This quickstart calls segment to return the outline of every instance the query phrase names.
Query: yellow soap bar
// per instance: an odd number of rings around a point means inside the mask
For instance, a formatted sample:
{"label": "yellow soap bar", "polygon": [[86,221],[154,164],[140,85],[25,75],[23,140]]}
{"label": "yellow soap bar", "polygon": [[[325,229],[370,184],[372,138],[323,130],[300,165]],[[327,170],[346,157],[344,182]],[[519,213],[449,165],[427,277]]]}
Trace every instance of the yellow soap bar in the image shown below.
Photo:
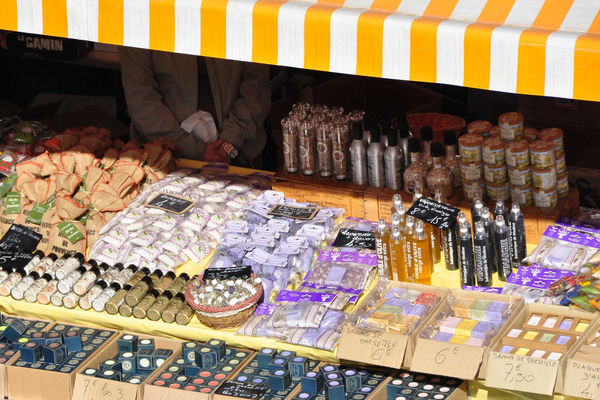
{"label": "yellow soap bar", "polygon": [[460,335],[454,335],[450,338],[449,343],[461,344],[464,344],[469,338],[468,336]]}
{"label": "yellow soap bar", "polygon": [[538,333],[537,331],[527,331],[523,337],[523,339],[528,340],[534,340]]}
{"label": "yellow soap bar", "polygon": [[478,323],[478,321],[469,319],[463,319],[458,325],[455,329],[455,334],[468,336],[469,337],[471,336],[471,332]]}
{"label": "yellow soap bar", "polygon": [[514,354],[518,355],[522,355],[523,356],[527,355],[530,350],[525,348],[519,348]]}

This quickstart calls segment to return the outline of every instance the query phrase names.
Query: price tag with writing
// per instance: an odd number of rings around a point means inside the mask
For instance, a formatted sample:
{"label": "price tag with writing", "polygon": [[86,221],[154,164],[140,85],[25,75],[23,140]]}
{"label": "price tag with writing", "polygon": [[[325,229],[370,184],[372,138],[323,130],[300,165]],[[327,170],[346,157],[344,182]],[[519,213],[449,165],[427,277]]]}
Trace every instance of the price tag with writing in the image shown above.
{"label": "price tag with writing", "polygon": [[401,368],[408,340],[406,335],[395,334],[390,332],[369,330],[353,327],[343,326],[342,333],[338,346],[337,357],[341,359],[371,364],[398,369]]}
{"label": "price tag with writing", "polygon": [[8,192],[6,196],[6,214],[8,215],[21,214],[21,192]]}
{"label": "price tag with writing", "polygon": [[85,400],[125,400],[136,399],[137,389],[140,386],[127,383],[86,376],[78,374],[73,391],[73,398]]}
{"label": "price tag with writing", "polygon": [[161,193],[154,196],[147,204],[146,202],[146,207],[155,208],[161,209],[165,211],[180,215],[184,213],[194,206],[196,202],[187,199],[183,197],[171,194]]}
{"label": "price tag with writing", "polygon": [[549,395],[553,393],[559,365],[559,361],[534,358],[520,355],[495,352],[491,352],[488,361],[486,385],[492,387]]}
{"label": "price tag with writing", "polygon": [[257,400],[262,399],[268,390],[268,387],[264,384],[256,384],[249,382],[227,381],[220,385],[218,389],[215,392],[215,398],[222,398],[219,396],[223,396],[239,398],[251,400]]}
{"label": "price tag with writing", "polygon": [[58,228],[61,233],[73,244],[80,240],[84,238],[83,233],[70,221],[63,221],[58,224]]}
{"label": "price tag with writing", "polygon": [[565,374],[564,389],[563,393],[569,396],[574,396],[579,398],[592,399],[596,399],[600,398],[600,363],[598,363],[587,361],[581,361],[570,359],[567,363]]}
{"label": "price tag with writing", "polygon": [[456,218],[461,210],[454,207],[426,198],[422,197],[415,202],[407,212],[406,214],[412,216],[437,227],[441,229],[450,229],[456,224]]}
{"label": "price tag with writing", "polygon": [[270,215],[280,216],[285,217],[297,219],[308,220],[312,220],[319,210],[319,207],[302,207],[279,204],[273,207],[268,213]]}
{"label": "price tag with writing", "polygon": [[483,358],[484,348],[480,347],[448,343],[427,339],[418,339],[416,347],[411,364],[411,370],[421,372],[448,376],[468,380],[472,380],[476,377]]}
{"label": "price tag with writing", "polygon": [[13,224],[11,226],[0,240],[0,251],[29,252],[33,252],[38,245],[42,237],[43,236],[26,227],[18,224]]}

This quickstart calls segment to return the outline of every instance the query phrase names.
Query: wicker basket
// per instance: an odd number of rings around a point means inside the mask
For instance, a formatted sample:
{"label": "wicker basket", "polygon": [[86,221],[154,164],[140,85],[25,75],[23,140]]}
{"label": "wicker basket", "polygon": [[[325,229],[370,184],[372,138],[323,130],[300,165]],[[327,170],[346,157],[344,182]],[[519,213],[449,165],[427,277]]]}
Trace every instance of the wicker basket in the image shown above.
{"label": "wicker basket", "polygon": [[[196,315],[201,323],[206,326],[214,329],[218,329],[238,326],[251,317],[257,306],[257,302],[263,297],[263,284],[254,285],[258,292],[244,301],[233,306],[221,307],[211,307],[195,303],[192,293],[195,283],[195,279],[188,283],[185,292],[185,299],[192,309],[196,311]],[[251,277],[254,278],[253,274]]]}

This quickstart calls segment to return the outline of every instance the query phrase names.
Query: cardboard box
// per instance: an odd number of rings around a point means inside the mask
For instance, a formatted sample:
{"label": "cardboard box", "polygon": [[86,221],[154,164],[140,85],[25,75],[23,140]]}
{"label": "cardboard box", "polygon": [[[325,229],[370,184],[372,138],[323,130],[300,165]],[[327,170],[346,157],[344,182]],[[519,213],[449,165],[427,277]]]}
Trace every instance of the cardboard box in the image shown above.
{"label": "cardboard box", "polygon": [[[483,360],[487,353],[489,346],[480,347],[461,344],[455,344],[418,337],[416,343],[416,347],[410,367],[411,371],[421,372],[458,378],[466,380],[472,380],[476,378]],[[487,293],[452,290],[445,302],[431,318],[430,322],[435,321],[438,315],[443,312],[447,312],[450,308],[450,302],[462,299],[501,301],[509,302],[513,308],[513,312],[507,319],[503,327],[494,337],[490,343],[493,343],[505,326],[511,325],[523,306],[523,299],[519,297]],[[423,326],[421,333],[427,328]]]}
{"label": "cardboard box", "polygon": [[600,398],[600,355],[585,354],[579,353],[580,349],[584,346],[588,339],[593,338],[595,334],[600,328],[600,319],[597,318],[595,323],[592,323],[590,328],[586,334],[581,337],[567,362],[564,368],[564,375],[562,393],[569,396],[574,396],[587,399],[595,399]]}
{"label": "cardboard box", "polygon": [[[101,398],[113,398],[105,394],[109,392],[117,394],[115,399],[120,398],[130,400],[142,400],[144,394],[145,384],[155,378],[159,374],[159,369],[150,374],[142,384],[137,385],[125,382],[113,381],[101,378],[84,375],[79,372],[86,368],[94,368],[98,369],[99,364],[106,360],[115,356],[118,352],[118,344],[116,339],[108,343],[92,356],[87,363],[84,363],[83,367],[78,369],[73,390],[73,399],[84,400],[89,400]],[[155,348],[163,348],[173,350],[173,354],[163,363],[167,365],[172,362],[176,357],[181,348],[182,341],[174,339],[170,339],[131,332],[119,332],[117,338],[125,334],[129,334],[137,336],[141,339],[154,339]]]}
{"label": "cardboard box", "polygon": [[[66,398],[71,398],[76,375],[81,369],[85,368],[87,362],[84,362],[71,373],[62,373],[54,371],[26,368],[14,366],[14,363],[18,361],[18,358],[14,358],[7,366],[8,382],[8,397],[12,400],[63,400]],[[104,348],[114,342],[118,336],[117,331],[101,328],[116,333],[110,338],[91,355],[88,359],[89,360],[102,352]],[[66,325],[86,327],[69,323],[63,323]],[[51,327],[53,327],[64,322],[58,322]]]}
{"label": "cardboard box", "polygon": [[[574,346],[565,353],[561,360],[555,361],[502,353],[496,351],[501,342],[502,335],[495,339],[488,356],[486,386],[547,395],[551,395],[555,390],[559,392],[563,390],[564,369],[568,360],[578,346]],[[597,319],[596,315],[559,306],[533,303],[526,305],[508,325],[504,332],[510,329],[521,329],[530,312],[550,313],[561,316],[590,319],[592,326]]]}
{"label": "cardboard box", "polygon": [[[416,339],[420,331],[430,320],[444,303],[449,292],[447,288],[411,283],[393,281],[392,286],[432,293],[439,297],[438,302],[423,319],[420,324],[411,335],[400,334],[389,331],[378,332],[373,330],[359,328],[348,325],[342,326],[342,334],[338,346],[336,356],[340,359],[398,369],[404,366],[410,366],[416,343]],[[360,303],[365,304],[366,299]],[[361,312],[361,306],[357,312]]]}
{"label": "cardboard box", "polygon": [[[192,392],[179,389],[173,389],[166,387],[155,386],[151,384],[152,380],[148,380],[144,385],[144,400],[210,400],[213,396],[214,392],[210,393]],[[223,382],[230,379],[234,376],[253,359],[254,355],[252,352],[245,362],[238,365],[227,377]],[[168,367],[171,363],[165,363],[164,366],[159,369],[156,376],[160,376]],[[182,355],[181,346],[180,344],[179,350],[176,354],[175,359]],[[238,350],[249,351],[248,349],[228,347],[235,351]]]}

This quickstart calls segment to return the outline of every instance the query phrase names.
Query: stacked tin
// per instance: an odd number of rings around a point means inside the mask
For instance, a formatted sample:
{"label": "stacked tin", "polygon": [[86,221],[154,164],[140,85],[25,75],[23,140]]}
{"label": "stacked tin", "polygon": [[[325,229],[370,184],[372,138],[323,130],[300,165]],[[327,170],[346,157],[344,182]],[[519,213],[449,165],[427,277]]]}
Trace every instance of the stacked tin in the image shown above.
{"label": "stacked tin", "polygon": [[469,200],[482,199],[485,191],[485,185],[483,177],[483,165],[482,148],[483,136],[479,133],[472,132],[461,136],[458,141],[459,143],[460,167],[464,193]]}
{"label": "stacked tin", "polygon": [[490,136],[483,141],[482,145],[482,149],[484,168],[484,173],[488,197],[494,201],[500,200],[507,201],[510,197],[508,182],[508,175],[505,154],[505,150],[504,143],[500,136]]}
{"label": "stacked tin", "polygon": [[532,169],[533,183],[533,194],[535,206],[541,209],[550,209],[555,208],[558,202],[557,181],[556,158],[554,143],[548,140],[538,139],[530,145]]}
{"label": "stacked tin", "polygon": [[555,152],[555,161],[557,180],[557,193],[559,198],[567,197],[569,189],[568,178],[566,165],[564,145],[564,136],[563,131],[559,128],[549,128],[540,131],[538,134],[539,139],[549,141],[553,143]]}

